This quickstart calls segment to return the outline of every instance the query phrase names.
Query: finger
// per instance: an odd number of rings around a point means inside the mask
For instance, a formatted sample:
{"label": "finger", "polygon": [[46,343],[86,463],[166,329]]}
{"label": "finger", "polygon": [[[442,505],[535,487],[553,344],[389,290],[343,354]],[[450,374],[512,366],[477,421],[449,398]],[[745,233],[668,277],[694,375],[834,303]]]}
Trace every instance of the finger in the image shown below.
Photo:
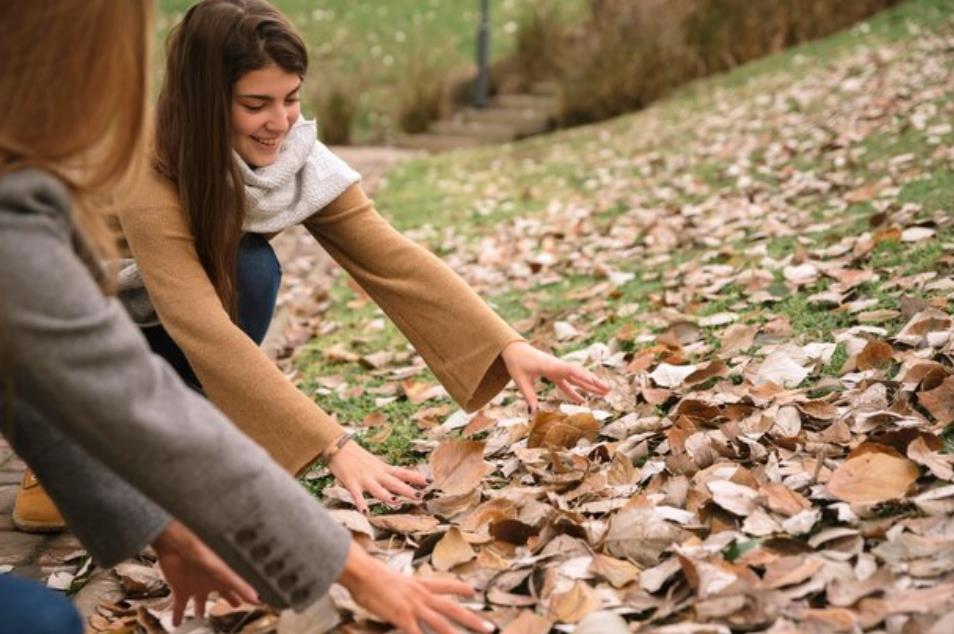
{"label": "finger", "polygon": [[585,399],[566,381],[560,381],[556,383],[559,390],[562,392],[572,400],[577,403],[582,403]]}
{"label": "finger", "polygon": [[609,385],[599,379],[593,374],[579,367],[575,367],[569,378],[575,383],[595,393],[604,394],[610,390]]}
{"label": "finger", "polygon": [[242,603],[242,599],[236,592],[229,590],[220,591],[220,596],[228,602],[230,606],[235,607],[239,607]]}
{"label": "finger", "polygon": [[218,587],[242,600],[251,603],[258,603],[259,601],[256,590],[236,573],[229,568],[223,568],[219,576]]}
{"label": "finger", "polygon": [[538,401],[532,379],[523,374],[519,374],[513,378],[518,389],[524,397],[528,405],[529,411],[532,413],[536,411],[538,406]]}
{"label": "finger", "polygon": [[476,592],[474,588],[469,584],[455,579],[436,577],[417,577],[416,579],[431,592],[442,594],[454,594],[462,596],[473,596]]}
{"label": "finger", "polygon": [[421,495],[420,492],[409,486],[399,479],[391,475],[385,475],[382,479],[384,486],[393,493],[400,495],[410,500],[415,500],[420,499]]}
{"label": "finger", "polygon": [[583,376],[588,384],[598,389],[602,393],[609,392],[609,383],[607,383],[591,372],[587,371],[579,367],[579,371]]}
{"label": "finger", "polygon": [[183,618],[186,605],[188,601],[188,596],[183,597],[181,594],[173,590],[173,625],[177,627],[182,623]]}
{"label": "finger", "polygon": [[345,483],[345,487],[351,496],[353,500],[355,508],[360,512],[366,515],[369,513],[368,506],[364,498],[363,489],[355,482]]}
{"label": "finger", "polygon": [[473,631],[482,632],[492,631],[494,628],[493,624],[467,609],[452,599],[437,596],[432,598],[430,607],[444,617],[449,618],[466,627]]}
{"label": "finger", "polygon": [[194,601],[195,613],[198,618],[202,619],[205,615],[205,610],[208,594],[197,594]]}
{"label": "finger", "polygon": [[425,475],[415,471],[398,467],[393,467],[391,473],[391,474],[407,483],[422,486],[426,486],[429,484],[428,479]]}
{"label": "finger", "polygon": [[418,623],[416,614],[412,613],[412,615],[406,619],[391,622],[398,627],[401,632],[405,632],[407,634],[422,634],[421,630]]}
{"label": "finger", "polygon": [[437,610],[427,607],[420,610],[420,620],[427,624],[431,630],[437,634],[457,634],[455,628],[447,618]]}
{"label": "finger", "polygon": [[373,480],[367,484],[367,490],[371,495],[380,501],[391,507],[394,507],[398,505],[398,500],[386,489],[378,482]]}

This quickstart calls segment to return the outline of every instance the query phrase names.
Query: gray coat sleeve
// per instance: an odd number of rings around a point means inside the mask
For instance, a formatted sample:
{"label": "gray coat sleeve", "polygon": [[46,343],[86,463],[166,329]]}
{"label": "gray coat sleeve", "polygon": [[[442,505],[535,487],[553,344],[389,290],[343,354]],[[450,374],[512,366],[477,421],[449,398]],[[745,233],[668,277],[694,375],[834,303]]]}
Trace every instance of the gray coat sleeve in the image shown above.
{"label": "gray coat sleeve", "polygon": [[73,532],[101,566],[110,567],[149,545],[170,521],[169,515],[69,439],[53,424],[22,400],[14,399],[13,424],[4,432],[16,452],[36,473]]}
{"label": "gray coat sleeve", "polygon": [[185,387],[167,364],[149,352],[145,341],[114,298],[105,298],[73,250],[67,199],[62,187],[40,172],[20,172],[0,179],[0,352],[13,370],[14,392],[75,443],[192,530],[257,589],[262,599],[277,607],[302,608],[317,599],[341,573],[349,546],[349,536],[299,484],[200,396]]}

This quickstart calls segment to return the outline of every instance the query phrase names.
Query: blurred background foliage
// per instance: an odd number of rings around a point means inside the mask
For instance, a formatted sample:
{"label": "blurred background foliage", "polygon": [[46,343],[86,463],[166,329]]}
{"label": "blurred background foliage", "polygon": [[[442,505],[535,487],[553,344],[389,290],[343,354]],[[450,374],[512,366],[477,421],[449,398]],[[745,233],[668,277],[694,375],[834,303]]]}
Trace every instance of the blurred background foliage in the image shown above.
{"label": "blurred background foliage", "polygon": [[[556,81],[560,100],[560,123],[573,125],[601,120],[643,107],[687,81],[730,68],[781,49],[843,29],[899,0],[491,0],[492,91],[503,93],[520,92],[537,81]],[[318,118],[323,139],[330,143],[389,143],[400,131],[415,132],[469,100],[474,69],[474,38],[479,16],[479,0],[272,0],[292,20],[308,44],[312,64],[304,95],[305,112]],[[156,86],[162,74],[162,42],[170,27],[180,20],[194,0],[159,0],[157,17]]]}

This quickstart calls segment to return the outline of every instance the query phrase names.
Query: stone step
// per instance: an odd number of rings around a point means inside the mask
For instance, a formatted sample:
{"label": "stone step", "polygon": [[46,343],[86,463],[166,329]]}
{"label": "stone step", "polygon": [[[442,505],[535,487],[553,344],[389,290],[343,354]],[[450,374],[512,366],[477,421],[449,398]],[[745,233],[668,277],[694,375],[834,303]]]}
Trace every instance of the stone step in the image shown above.
{"label": "stone step", "polygon": [[526,94],[502,94],[492,98],[490,104],[493,107],[520,109],[531,109],[554,113],[558,106],[558,101],[556,97],[552,95]]}
{"label": "stone step", "polygon": [[436,152],[448,151],[456,149],[475,147],[482,144],[480,139],[470,136],[464,136],[456,135],[452,136],[430,133],[422,133],[418,134],[401,134],[395,142],[398,147]]}
{"label": "stone step", "polygon": [[462,111],[458,116],[465,121],[507,125],[512,126],[516,129],[518,138],[544,133],[554,128],[554,118],[552,114],[533,109],[498,108],[491,107],[482,109],[468,108]]}
{"label": "stone step", "polygon": [[520,136],[520,130],[515,126],[509,124],[474,121],[469,121],[462,118],[456,118],[434,122],[430,127],[430,132],[441,135],[474,137],[483,142],[496,143],[505,143],[514,140]]}
{"label": "stone step", "polygon": [[559,82],[552,80],[546,80],[537,82],[530,86],[530,93],[534,95],[541,95],[545,96],[558,97],[560,93],[560,86]]}

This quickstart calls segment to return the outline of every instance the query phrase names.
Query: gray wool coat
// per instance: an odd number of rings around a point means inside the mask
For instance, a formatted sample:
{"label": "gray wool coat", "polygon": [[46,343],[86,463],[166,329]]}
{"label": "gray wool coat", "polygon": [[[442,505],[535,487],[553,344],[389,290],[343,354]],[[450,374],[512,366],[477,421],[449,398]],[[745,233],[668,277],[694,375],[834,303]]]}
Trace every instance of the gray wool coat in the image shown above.
{"label": "gray wool coat", "polygon": [[350,543],[349,534],[275,462],[202,397],[184,386],[171,368],[151,351],[116,299],[104,297],[84,261],[89,255],[71,220],[69,194],[54,177],[34,169],[0,176],[0,365],[12,379],[12,392],[0,390],[0,412],[12,412],[12,420],[0,421],[0,427],[19,455],[34,469],[77,536],[100,564],[108,566],[135,554],[163,530],[172,515],[192,530],[273,606],[302,609],[324,594],[341,573]]}

